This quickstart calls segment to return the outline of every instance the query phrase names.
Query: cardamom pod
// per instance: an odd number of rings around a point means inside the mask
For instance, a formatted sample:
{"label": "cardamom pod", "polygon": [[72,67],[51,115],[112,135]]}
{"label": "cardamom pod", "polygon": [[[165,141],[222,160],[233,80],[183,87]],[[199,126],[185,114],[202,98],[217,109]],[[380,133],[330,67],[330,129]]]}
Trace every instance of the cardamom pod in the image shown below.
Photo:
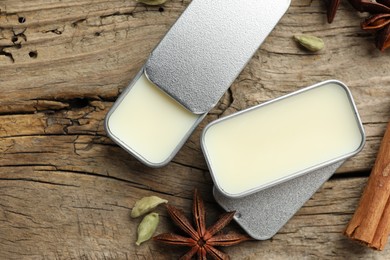
{"label": "cardamom pod", "polygon": [[149,196],[141,199],[136,202],[131,212],[131,217],[134,218],[138,217],[147,213],[151,211],[157,207],[159,205],[163,203],[167,203],[168,201],[164,199],[162,199],[156,196]]}
{"label": "cardamom pod", "polygon": [[160,5],[164,4],[167,0],[138,0],[136,1],[147,5]]}
{"label": "cardamom pod", "polygon": [[322,39],[319,38],[311,35],[295,35],[294,38],[295,42],[296,40],[297,42],[308,50],[312,52],[316,52],[324,48],[325,45]]}
{"label": "cardamom pod", "polygon": [[138,236],[137,238],[136,245],[140,245],[144,242],[150,239],[153,235],[158,225],[159,221],[159,216],[158,214],[153,212],[145,216],[139,225],[137,231]]}

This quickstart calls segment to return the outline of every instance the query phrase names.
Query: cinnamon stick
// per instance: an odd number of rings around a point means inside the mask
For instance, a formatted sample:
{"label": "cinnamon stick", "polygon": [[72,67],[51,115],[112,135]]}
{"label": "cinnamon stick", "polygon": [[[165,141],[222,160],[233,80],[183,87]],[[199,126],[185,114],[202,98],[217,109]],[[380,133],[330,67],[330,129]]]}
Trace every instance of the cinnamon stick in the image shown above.
{"label": "cinnamon stick", "polygon": [[357,209],[353,217],[349,223],[344,233],[347,237],[360,242],[376,250],[383,250],[387,242],[390,231],[390,123],[389,123],[381,143],[379,151],[373,168]]}

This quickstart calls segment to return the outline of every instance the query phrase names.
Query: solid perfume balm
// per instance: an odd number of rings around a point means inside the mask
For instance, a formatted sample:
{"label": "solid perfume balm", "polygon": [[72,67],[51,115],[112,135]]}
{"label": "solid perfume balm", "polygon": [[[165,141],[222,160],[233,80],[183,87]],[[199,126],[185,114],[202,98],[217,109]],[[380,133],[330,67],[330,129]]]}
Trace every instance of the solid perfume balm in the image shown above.
{"label": "solid perfume balm", "polygon": [[224,195],[232,197],[241,197],[272,186],[300,175],[346,158],[358,152],[364,143],[364,132],[349,91],[342,83],[335,81],[330,81],[323,84],[305,89],[275,100],[249,109],[211,123],[204,131],[202,138],[202,145],[215,185]]}
{"label": "solid perfume balm", "polygon": [[161,164],[169,157],[179,142],[187,137],[189,132],[201,117],[189,111],[148,80],[145,74],[141,74],[137,81],[129,88],[129,93],[119,102],[115,113],[111,115],[107,121],[107,128],[110,132],[117,140],[121,140],[123,146],[131,145],[130,149],[134,151],[146,161],[155,164]]}

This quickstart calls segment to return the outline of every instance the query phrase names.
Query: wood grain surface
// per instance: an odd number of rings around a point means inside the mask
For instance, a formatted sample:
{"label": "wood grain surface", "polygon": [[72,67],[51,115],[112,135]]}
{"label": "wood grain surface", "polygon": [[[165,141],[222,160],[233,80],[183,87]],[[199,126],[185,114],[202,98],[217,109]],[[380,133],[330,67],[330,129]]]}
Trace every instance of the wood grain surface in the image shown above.
{"label": "wood grain surface", "polygon": [[[166,247],[150,242],[135,247],[137,220],[130,219],[129,214],[136,200],[144,196],[155,195],[168,199],[170,204],[183,208],[189,216],[193,189],[198,188],[205,199],[209,224],[223,212],[211,196],[212,182],[199,145],[200,133],[206,124],[218,118],[327,79],[339,79],[349,86],[354,97],[367,134],[367,142],[361,153],[346,162],[332,179],[323,186],[272,240],[249,242],[223,250],[236,259],[390,259],[390,246],[383,252],[372,251],[344,238],[342,232],[352,215],[375,159],[390,113],[390,51],[382,52],[375,49],[373,36],[360,30],[359,24],[364,14],[357,13],[346,0],[342,2],[334,22],[327,25],[323,1],[293,0],[289,10],[218,104],[200,125],[171,163],[161,169],[152,169],[142,165],[108,138],[103,127],[104,117],[118,96],[142,66],[150,52],[191,1],[187,0],[170,0],[162,6],[151,7],[129,0],[0,0],[0,259],[174,259],[185,253],[185,248]],[[304,33],[319,36],[326,42],[326,48],[317,54],[309,53],[297,46],[291,36]],[[156,233],[175,230],[163,208],[158,208],[162,220]],[[234,223],[230,228],[240,230]]]}

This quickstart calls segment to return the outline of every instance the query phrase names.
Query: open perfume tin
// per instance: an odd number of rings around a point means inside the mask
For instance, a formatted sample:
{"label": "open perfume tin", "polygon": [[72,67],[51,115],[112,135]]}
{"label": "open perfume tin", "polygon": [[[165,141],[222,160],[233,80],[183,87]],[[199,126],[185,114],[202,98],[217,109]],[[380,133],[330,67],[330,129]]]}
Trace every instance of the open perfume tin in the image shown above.
{"label": "open perfume tin", "polygon": [[[175,155],[208,111],[213,108],[284,14],[290,5],[290,0],[271,1],[263,0],[247,0],[244,5],[241,0],[193,0],[150,55],[144,66],[113,106],[106,117],[105,124],[106,131],[110,138],[143,163],[151,167],[160,167],[166,165]],[[176,133],[176,126],[182,129]],[[146,113],[150,116],[138,117]],[[150,96],[155,96],[151,101]],[[182,125],[185,120],[187,124]]]}
{"label": "open perfume tin", "polygon": [[337,169],[346,159],[356,154],[363,148],[365,141],[365,133],[350,91],[342,82],[330,80],[312,86],[212,122],[204,129],[201,142],[203,151],[215,185],[214,196],[217,202],[228,211],[237,210],[235,220],[253,237],[261,240],[270,238],[285,224]]}

